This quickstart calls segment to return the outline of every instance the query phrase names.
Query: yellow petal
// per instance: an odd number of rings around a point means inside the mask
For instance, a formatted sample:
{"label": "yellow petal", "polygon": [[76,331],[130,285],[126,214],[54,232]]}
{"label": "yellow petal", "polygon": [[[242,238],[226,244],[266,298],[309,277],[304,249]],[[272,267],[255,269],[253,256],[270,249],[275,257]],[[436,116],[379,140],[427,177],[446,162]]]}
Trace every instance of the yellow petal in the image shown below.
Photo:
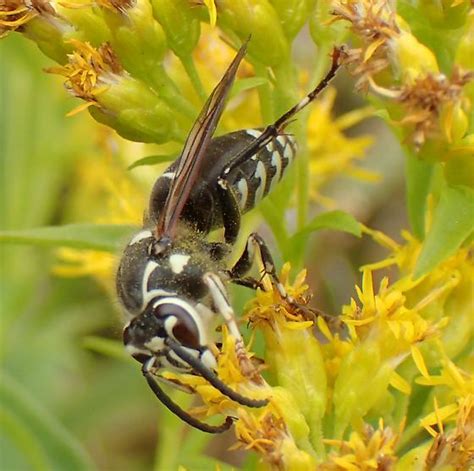
{"label": "yellow petal", "polygon": [[394,371],[391,376],[390,379],[390,385],[404,394],[409,395],[411,394],[411,387],[409,383],[402,377],[397,373]]}
{"label": "yellow petal", "polygon": [[412,357],[415,363],[415,364],[420,372],[425,378],[429,378],[429,374],[425,363],[422,355],[419,349],[414,345],[411,346],[411,351]]}
{"label": "yellow petal", "polygon": [[216,24],[217,16],[217,12],[215,2],[214,0],[203,0],[203,2],[207,8],[209,14],[210,24],[213,28]]}

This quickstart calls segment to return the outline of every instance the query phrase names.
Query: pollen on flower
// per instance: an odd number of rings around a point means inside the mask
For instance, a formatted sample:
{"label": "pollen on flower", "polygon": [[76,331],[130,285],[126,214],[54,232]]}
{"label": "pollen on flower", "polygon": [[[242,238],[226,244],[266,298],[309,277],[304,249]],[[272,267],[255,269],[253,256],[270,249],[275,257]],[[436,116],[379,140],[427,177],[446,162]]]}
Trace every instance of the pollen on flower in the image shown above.
{"label": "pollen on flower", "polygon": [[238,443],[231,448],[235,449],[242,448],[246,450],[253,450],[265,456],[266,461],[277,468],[281,466],[283,461],[282,450],[282,442],[288,438],[285,422],[271,411],[266,410],[256,415],[242,410],[235,428]]}
{"label": "pollen on flower", "polygon": [[352,73],[359,78],[355,85],[356,89],[366,91],[373,77],[390,65],[387,52],[389,40],[397,36],[400,31],[396,20],[396,16],[387,0],[347,0],[349,1],[334,1],[332,13],[334,17],[331,22],[343,20],[350,22],[352,31],[360,38],[362,43],[361,47],[348,50],[344,62],[352,68]]}
{"label": "pollen on flower", "polygon": [[440,432],[435,434],[435,439],[426,456],[425,462],[427,469],[470,469],[474,464],[474,394],[470,394],[461,400],[457,412],[456,424],[455,428],[449,431],[444,430],[441,419],[438,424]]}
{"label": "pollen on flower", "polygon": [[[434,411],[422,418],[420,423],[433,437],[439,433],[434,429],[435,425],[441,433],[444,429],[444,424],[455,419],[465,416],[466,407],[470,411],[474,405],[474,379],[472,375],[456,366],[452,361],[445,357],[443,358],[443,367],[439,375],[424,375],[416,380],[417,384],[430,387],[442,387],[444,393],[442,397],[444,405],[440,407],[438,405],[438,400],[434,400]],[[474,419],[469,412],[470,421]],[[472,426],[474,434],[474,422]]]}
{"label": "pollen on flower", "polygon": [[[429,74],[415,79],[413,83],[408,83],[400,88],[397,100],[404,105],[407,112],[406,116],[399,122],[403,125],[413,126],[412,140],[417,148],[421,147],[429,136],[441,129],[440,117],[443,107],[452,108],[461,101],[463,86],[474,79],[474,72],[463,71],[456,67],[449,79],[442,74]],[[451,136],[452,121],[448,117],[453,115],[448,113],[441,128],[445,133]]]}
{"label": "pollen on flower", "polygon": [[380,420],[377,430],[365,423],[360,432],[353,432],[348,440],[333,440],[327,439],[323,441],[327,444],[334,446],[336,451],[330,453],[329,459],[318,467],[321,471],[352,471],[358,469],[372,469],[377,470],[392,469],[397,460],[397,456],[395,452],[400,433],[396,433],[389,427],[385,427],[383,421]]}
{"label": "pollen on flower", "polygon": [[0,38],[12,31],[21,30],[22,27],[38,15],[50,15],[55,16],[56,12],[49,2],[48,0],[33,0],[29,1],[25,0],[3,0],[0,5]]}
{"label": "pollen on flower", "polygon": [[304,329],[313,325],[313,321],[308,319],[305,315],[305,306],[309,303],[311,296],[308,291],[309,287],[305,282],[306,274],[306,270],[302,270],[296,277],[292,284],[289,280],[289,275],[291,268],[290,263],[285,263],[282,268],[279,279],[288,294],[302,310],[300,310],[287,303],[282,299],[278,286],[271,282],[267,274],[263,279],[265,290],[258,290],[256,296],[249,304],[246,309],[246,317],[255,327],[261,324],[270,326],[275,323],[284,324],[290,328],[299,328]]}
{"label": "pollen on flower", "polygon": [[66,77],[66,88],[75,96],[83,99],[93,104],[97,104],[97,95],[106,90],[109,84],[116,81],[123,70],[117,57],[109,44],[105,43],[98,48],[94,48],[90,43],[80,41],[72,38],[69,42],[73,45],[75,51],[68,55],[69,63],[63,66],[48,68],[47,72],[58,74]]}

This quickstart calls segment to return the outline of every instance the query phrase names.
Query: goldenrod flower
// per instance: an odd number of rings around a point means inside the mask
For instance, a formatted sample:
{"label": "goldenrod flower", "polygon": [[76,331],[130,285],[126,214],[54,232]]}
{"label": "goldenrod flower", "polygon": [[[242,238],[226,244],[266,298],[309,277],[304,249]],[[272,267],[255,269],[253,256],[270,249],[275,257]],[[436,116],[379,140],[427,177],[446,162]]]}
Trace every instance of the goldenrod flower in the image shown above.
{"label": "goldenrod flower", "polygon": [[54,9],[51,8],[48,2],[38,1],[32,2],[29,6],[24,0],[5,0],[0,6],[0,37],[5,36],[8,32],[16,30],[30,21],[31,19],[40,14],[43,10],[50,13],[55,14]]}
{"label": "goldenrod flower", "polygon": [[257,60],[261,63],[268,66],[277,66],[287,60],[289,52],[289,45],[282,26],[274,7],[267,0],[220,0],[217,4],[217,24],[226,32],[237,35],[243,42],[251,35],[253,39],[249,44],[249,55]]}
{"label": "goldenrod flower", "polygon": [[364,424],[360,432],[352,432],[348,440],[335,440],[325,439],[325,443],[334,447],[334,451],[329,454],[329,458],[327,462],[321,464],[317,469],[321,471],[335,471],[376,470],[392,469],[397,460],[396,449],[399,433],[396,433],[389,427],[384,426],[383,420],[380,419],[377,430],[368,424]]}
{"label": "goldenrod flower", "polygon": [[4,0],[0,5],[0,39],[13,31],[21,32],[27,37],[37,43],[42,52],[56,61],[62,63],[66,60],[66,55],[70,48],[64,41],[73,31],[71,24],[61,15],[57,11],[57,3],[47,0]]}
{"label": "goldenrod flower", "polygon": [[[369,90],[401,105],[402,112],[395,107],[387,106],[394,120],[406,128],[406,132],[418,151],[428,139],[444,140],[449,144],[460,143],[469,128],[467,116],[471,103],[463,93],[463,87],[474,78],[473,73],[454,65],[450,79],[440,73],[436,57],[430,49],[415,38],[408,25],[395,11],[387,0],[351,0],[335,2],[334,12],[335,20],[343,20],[351,22],[351,29],[361,42],[361,47],[349,50],[346,62],[352,66],[352,73],[359,78],[356,85],[359,89]],[[395,73],[391,75],[386,71],[390,64]]]}
{"label": "goldenrod flower", "polygon": [[271,388],[260,375],[259,366],[252,363],[252,358],[236,345],[236,339],[224,328],[222,332],[222,347],[215,351],[217,358],[217,373],[220,379],[234,390],[247,397],[256,399],[269,398],[269,404],[263,408],[253,409],[245,408],[229,399],[199,376],[164,372],[163,377],[190,392],[195,393],[203,400],[203,405],[189,410],[194,416],[207,417],[221,414],[237,418],[235,425],[235,432],[238,443],[232,448],[252,449],[261,455],[263,461],[278,469],[303,470],[314,464],[313,457],[297,445],[308,441],[308,428],[299,408],[298,403],[285,388]]}
{"label": "goldenrod flower", "polygon": [[353,72],[358,78],[355,87],[361,90],[366,90],[373,77],[389,66],[389,60],[387,54],[389,40],[398,35],[400,31],[396,21],[395,14],[386,0],[350,0],[333,2],[332,14],[334,15],[333,21],[345,20],[351,22],[351,30],[360,38],[362,43],[360,48],[355,48],[349,51],[346,63],[355,65]]}
{"label": "goldenrod flower", "polygon": [[[467,117],[462,108],[462,90],[464,85],[474,78],[474,72],[462,72],[456,67],[450,80],[441,74],[435,75],[428,74],[421,78],[417,78],[412,82],[400,88],[397,99],[405,108],[408,115],[400,120],[400,124],[413,127],[412,138],[416,147],[420,148],[428,137],[432,137],[436,130],[441,128],[448,143],[462,139],[467,129]],[[394,92],[389,92],[392,97]]]}
{"label": "goldenrod flower", "polygon": [[49,72],[59,74],[66,77],[65,87],[74,95],[86,101],[84,105],[77,108],[73,113],[89,107],[92,114],[97,120],[115,128],[121,135],[132,140],[139,140],[143,142],[163,142],[172,139],[180,140],[180,132],[172,111],[153,91],[140,81],[133,78],[123,68],[110,44],[103,44],[97,49],[89,43],[76,40],[70,40],[76,51],[68,55],[69,63],[63,66],[49,68]]}
{"label": "goldenrod flower", "polygon": [[444,431],[441,420],[438,424],[440,428],[440,432],[436,434],[434,442],[427,452],[425,462],[428,469],[470,469],[474,464],[474,395],[472,393],[461,400],[457,411],[456,426],[453,430],[448,431]]}
{"label": "goldenrod flower", "polygon": [[[413,145],[444,185],[472,183],[474,138],[472,116],[474,85],[472,67],[474,17],[469,0],[424,1],[409,4],[417,13],[425,7],[427,21],[422,26],[390,0],[4,0],[0,7],[0,36],[15,31],[35,41],[45,54],[60,64],[48,70],[64,77],[67,90],[85,103],[70,114],[86,108],[94,118],[130,140],[154,143],[150,154],[176,155],[201,105],[234,56],[236,47],[251,34],[247,57],[240,66],[235,85],[216,133],[263,126],[291,107],[303,93],[298,80],[306,74],[310,83],[320,76],[334,41],[352,33],[352,45],[343,59],[356,78],[355,87],[371,94],[371,105],[333,118],[332,113],[336,92],[331,88],[287,131],[295,133],[302,147],[294,176],[298,193],[298,229],[305,233],[309,199],[332,205],[318,192],[323,183],[342,174],[372,180],[376,177],[356,166],[373,141],[372,136],[348,137],[344,131],[367,117],[378,114],[397,127],[397,137]],[[472,305],[474,270],[471,245],[466,243],[422,276],[414,278],[423,243],[405,230],[399,243],[380,232],[364,227],[362,231],[388,250],[387,257],[364,266],[353,297],[335,313],[327,314],[310,307],[311,296],[303,270],[292,280],[288,263],[282,267],[279,284],[265,275],[254,299],[247,304],[244,317],[266,349],[261,360],[221,325],[218,343],[208,345],[217,360],[216,374],[225,385],[247,398],[269,400],[263,408],[250,408],[237,404],[199,375],[157,370],[164,380],[201,400],[188,412],[204,421],[223,416],[234,417],[235,447],[255,452],[267,468],[292,471],[329,470],[413,469],[417,466],[466,469],[473,464],[474,445],[473,380],[467,352],[473,336]],[[123,169],[142,153],[142,143],[126,149],[127,159],[103,145],[105,160],[84,158],[76,175],[83,199],[70,205],[69,218],[83,219],[81,214],[98,223],[141,225],[147,189],[161,171],[147,168],[133,169],[141,178]],[[93,276],[110,292],[116,264],[115,255],[99,251],[60,249],[54,272],[62,276]],[[307,21],[318,48],[314,77],[297,70],[290,58],[293,39]],[[441,48],[433,44],[438,29],[452,32],[452,40]],[[376,271],[392,266],[391,276],[374,282]],[[292,238],[282,230],[281,247],[293,254],[285,244]],[[430,206],[423,215],[429,229],[431,214]],[[276,208],[278,219],[284,222],[284,209]],[[106,136],[123,150],[125,143]]]}

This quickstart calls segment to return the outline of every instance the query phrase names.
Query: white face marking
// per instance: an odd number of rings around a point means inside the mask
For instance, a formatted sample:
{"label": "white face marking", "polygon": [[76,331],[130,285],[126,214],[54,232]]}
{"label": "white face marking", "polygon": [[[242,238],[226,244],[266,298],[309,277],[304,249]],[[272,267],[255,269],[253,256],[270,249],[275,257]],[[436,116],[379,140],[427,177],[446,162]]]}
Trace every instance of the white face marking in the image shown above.
{"label": "white face marking", "polygon": [[144,344],[146,348],[155,353],[162,351],[164,348],[164,339],[159,337],[153,337],[150,341]]}
{"label": "white face marking", "polygon": [[131,356],[139,354],[142,354],[149,355],[149,353],[148,351],[137,348],[134,346],[130,344],[125,345],[125,349]]}
{"label": "white face marking", "polygon": [[160,178],[163,178],[174,179],[175,175],[175,172],[166,172],[162,174]]}
{"label": "white face marking", "polygon": [[291,147],[290,144],[287,144],[285,148],[283,153],[284,157],[288,160],[288,163],[291,163],[293,159],[293,152]]}
{"label": "white face marking", "polygon": [[278,183],[282,176],[282,163],[280,155],[278,151],[274,151],[272,155],[271,164],[276,170],[272,180],[270,190]]}
{"label": "white face marking", "polygon": [[152,236],[152,232],[149,230],[143,230],[136,234],[129,243],[128,245],[131,246],[146,238],[148,238]]}
{"label": "white face marking", "polygon": [[271,153],[273,152],[273,142],[271,141],[265,146],[268,152]]}
{"label": "white face marking", "polygon": [[260,131],[252,129],[248,129],[247,131],[246,129],[246,134],[247,134],[255,138],[257,138],[263,133]]}
{"label": "white face marking", "polygon": [[256,190],[255,195],[255,204],[263,198],[267,177],[265,168],[264,164],[260,161],[259,161],[256,168],[255,174],[255,178],[259,178],[260,182]]}
{"label": "white face marking", "polygon": [[286,140],[285,136],[279,135],[276,139],[280,144],[283,147],[285,147],[286,144]]}
{"label": "white face marking", "polygon": [[237,184],[237,187],[239,191],[241,196],[240,197],[239,205],[241,209],[244,209],[247,201],[248,195],[248,187],[247,182],[245,178],[241,178]]}
{"label": "white face marking", "polygon": [[189,255],[181,254],[174,254],[170,256],[169,261],[171,269],[173,273],[178,274],[182,272],[185,266],[188,262],[190,258],[190,256]]}

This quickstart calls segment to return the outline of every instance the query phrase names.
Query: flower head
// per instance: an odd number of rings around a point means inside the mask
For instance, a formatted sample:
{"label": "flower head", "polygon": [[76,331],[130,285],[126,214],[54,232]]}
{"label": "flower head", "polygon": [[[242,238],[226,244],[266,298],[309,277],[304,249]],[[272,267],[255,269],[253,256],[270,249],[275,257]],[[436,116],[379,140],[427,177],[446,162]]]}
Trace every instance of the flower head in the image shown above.
{"label": "flower head", "polygon": [[[474,78],[472,72],[466,71],[455,65],[449,79],[440,72],[436,56],[412,34],[408,25],[394,10],[388,0],[353,0],[346,2],[337,0],[333,12],[335,21],[342,20],[350,22],[352,31],[360,43],[360,47],[349,50],[346,61],[358,79],[356,84],[357,88],[372,92],[393,101],[399,106],[387,105],[392,117],[406,129],[406,133],[416,150],[420,150],[428,139],[444,140],[450,144],[461,140],[468,129],[468,111],[471,103],[463,93],[463,87]],[[386,72],[390,65],[393,74]]]}
{"label": "flower head", "polygon": [[124,72],[122,67],[116,55],[109,44],[103,44],[99,48],[95,48],[89,43],[71,39],[70,43],[75,48],[74,52],[69,55],[69,63],[61,67],[55,67],[48,69],[48,72],[62,75],[66,78],[65,87],[75,96],[81,98],[87,101],[89,106],[99,104],[97,96],[106,91],[111,84],[119,82],[121,76]]}
{"label": "flower head", "polygon": [[31,2],[24,0],[4,0],[0,6],[0,37],[5,36],[8,32],[15,31],[21,28],[38,15],[49,16],[56,16],[56,12],[48,0],[32,0]]}
{"label": "flower head", "polygon": [[383,420],[380,420],[376,429],[367,424],[363,424],[361,432],[352,432],[348,440],[324,440],[328,445],[332,445],[335,449],[329,455],[329,459],[318,468],[322,471],[352,471],[358,469],[364,470],[368,469],[380,470],[391,469],[397,461],[396,447],[400,434],[396,433],[389,427],[384,426]]}

